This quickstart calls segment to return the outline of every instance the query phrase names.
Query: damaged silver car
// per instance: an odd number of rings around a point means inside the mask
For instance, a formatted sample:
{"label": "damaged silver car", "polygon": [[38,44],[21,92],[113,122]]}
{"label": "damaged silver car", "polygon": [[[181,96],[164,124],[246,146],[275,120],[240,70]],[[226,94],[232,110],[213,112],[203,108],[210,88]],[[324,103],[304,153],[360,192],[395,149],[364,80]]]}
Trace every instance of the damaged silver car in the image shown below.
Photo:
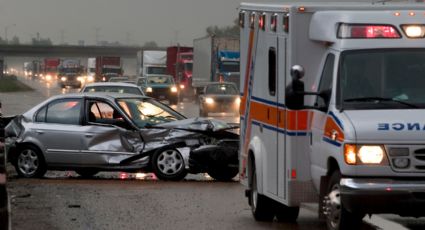
{"label": "damaged silver car", "polygon": [[238,127],[214,119],[198,118],[187,119],[182,115],[165,105],[149,97],[126,94],[104,93],[80,93],[55,96],[41,103],[22,115],[16,116],[6,127],[6,143],[8,147],[8,159],[14,166],[19,176],[30,178],[43,176],[47,170],[74,170],[83,177],[90,177],[101,171],[148,172],[154,172],[159,179],[166,180],[181,180],[189,173],[208,172],[214,178],[221,180],[228,180],[236,176],[238,169],[238,135],[230,130]]}

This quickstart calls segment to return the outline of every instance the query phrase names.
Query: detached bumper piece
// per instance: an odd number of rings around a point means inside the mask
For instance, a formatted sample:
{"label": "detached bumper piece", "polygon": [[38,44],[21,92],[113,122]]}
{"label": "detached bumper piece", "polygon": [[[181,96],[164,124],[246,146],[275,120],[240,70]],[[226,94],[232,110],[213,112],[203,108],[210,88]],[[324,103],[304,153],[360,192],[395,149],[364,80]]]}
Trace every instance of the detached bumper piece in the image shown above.
{"label": "detached bumper piece", "polygon": [[341,200],[346,209],[351,212],[358,212],[367,214],[388,213],[397,214],[401,216],[409,216],[416,217],[425,216],[425,180],[412,181],[391,179],[369,179],[365,178],[359,179],[353,179],[345,178],[341,180]]}

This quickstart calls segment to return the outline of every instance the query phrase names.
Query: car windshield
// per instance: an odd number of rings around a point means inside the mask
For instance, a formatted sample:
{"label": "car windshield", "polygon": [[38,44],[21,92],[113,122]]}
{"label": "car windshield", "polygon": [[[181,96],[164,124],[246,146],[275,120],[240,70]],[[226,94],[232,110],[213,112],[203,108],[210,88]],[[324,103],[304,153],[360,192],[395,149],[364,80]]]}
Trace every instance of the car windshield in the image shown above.
{"label": "car windshield", "polygon": [[230,95],[237,95],[238,93],[235,86],[231,84],[213,84],[215,85],[211,85],[207,86],[206,90],[206,94],[213,94]]}
{"label": "car windshield", "polygon": [[221,67],[221,71],[228,72],[238,72],[240,71],[239,66],[239,62],[223,62],[222,66]]}
{"label": "car windshield", "polygon": [[422,89],[425,82],[425,49],[408,49],[398,50],[380,49],[371,51],[347,51],[343,53],[340,61],[339,82],[339,104],[345,109],[396,109],[425,108],[425,90]]}
{"label": "car windshield", "polygon": [[124,99],[118,99],[118,104],[139,128],[143,128],[167,122],[179,120],[184,119],[185,117],[163,104],[160,103],[152,99],[148,99],[132,98],[130,99],[126,98]]}
{"label": "car windshield", "polygon": [[136,87],[115,86],[114,86],[89,86],[91,87],[86,87],[83,92],[107,92],[126,93],[131,94],[142,95],[141,91]]}
{"label": "car windshield", "polygon": [[164,67],[151,67],[147,68],[147,74],[166,74],[166,68]]}
{"label": "car windshield", "polygon": [[173,80],[172,76],[150,76],[147,78],[148,84],[173,84]]}

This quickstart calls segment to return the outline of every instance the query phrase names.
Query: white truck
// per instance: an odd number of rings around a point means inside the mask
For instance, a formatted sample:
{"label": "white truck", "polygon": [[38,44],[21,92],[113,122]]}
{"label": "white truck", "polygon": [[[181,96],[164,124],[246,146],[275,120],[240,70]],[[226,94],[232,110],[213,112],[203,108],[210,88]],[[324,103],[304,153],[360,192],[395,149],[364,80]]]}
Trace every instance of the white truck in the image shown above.
{"label": "white truck", "polygon": [[193,64],[192,87],[197,91],[198,91],[210,82],[219,81],[226,81],[233,82],[237,85],[239,85],[240,78],[239,57],[240,59],[239,50],[239,38],[229,37],[206,36],[198,39],[194,39],[193,43],[194,47]]}
{"label": "white truck", "polygon": [[425,215],[425,47],[425,5],[421,3],[393,3],[389,2],[373,3],[317,3],[296,2],[292,3],[241,3],[239,21],[241,28],[241,88],[240,175],[241,183],[247,187],[246,194],[255,220],[270,221],[275,217],[280,221],[293,221],[297,219],[301,202],[319,202],[319,217],[325,218],[329,229],[357,229],[366,214],[389,213],[417,217]]}
{"label": "white truck", "polygon": [[158,48],[160,49],[144,49],[140,51],[138,51],[137,55],[138,71],[138,75],[141,76],[145,76],[151,74],[167,74],[167,68],[166,64],[167,58],[167,54],[166,49]]}

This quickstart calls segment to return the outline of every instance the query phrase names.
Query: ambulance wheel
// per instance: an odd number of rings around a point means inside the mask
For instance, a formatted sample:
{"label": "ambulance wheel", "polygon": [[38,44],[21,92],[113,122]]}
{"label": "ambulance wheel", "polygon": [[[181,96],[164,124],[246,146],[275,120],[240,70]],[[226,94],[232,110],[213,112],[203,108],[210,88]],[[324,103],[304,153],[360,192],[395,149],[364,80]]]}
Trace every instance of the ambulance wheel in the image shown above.
{"label": "ambulance wheel", "polygon": [[300,208],[298,207],[289,207],[283,204],[280,204],[276,202],[276,217],[279,222],[296,222],[296,220],[298,217]]}
{"label": "ambulance wheel", "polygon": [[275,213],[274,212],[274,201],[267,197],[258,193],[257,184],[257,176],[255,170],[254,170],[252,175],[253,175],[252,181],[251,190],[249,197],[251,206],[251,210],[255,220],[260,221],[269,221],[267,222],[273,221]]}
{"label": "ambulance wheel", "polygon": [[339,171],[335,171],[332,175],[330,179],[328,188],[326,196],[324,198],[323,202],[326,219],[327,226],[329,230],[348,229],[359,229],[363,219],[364,215],[356,213],[352,213],[345,209],[341,202],[340,189],[340,185],[341,175]]}

